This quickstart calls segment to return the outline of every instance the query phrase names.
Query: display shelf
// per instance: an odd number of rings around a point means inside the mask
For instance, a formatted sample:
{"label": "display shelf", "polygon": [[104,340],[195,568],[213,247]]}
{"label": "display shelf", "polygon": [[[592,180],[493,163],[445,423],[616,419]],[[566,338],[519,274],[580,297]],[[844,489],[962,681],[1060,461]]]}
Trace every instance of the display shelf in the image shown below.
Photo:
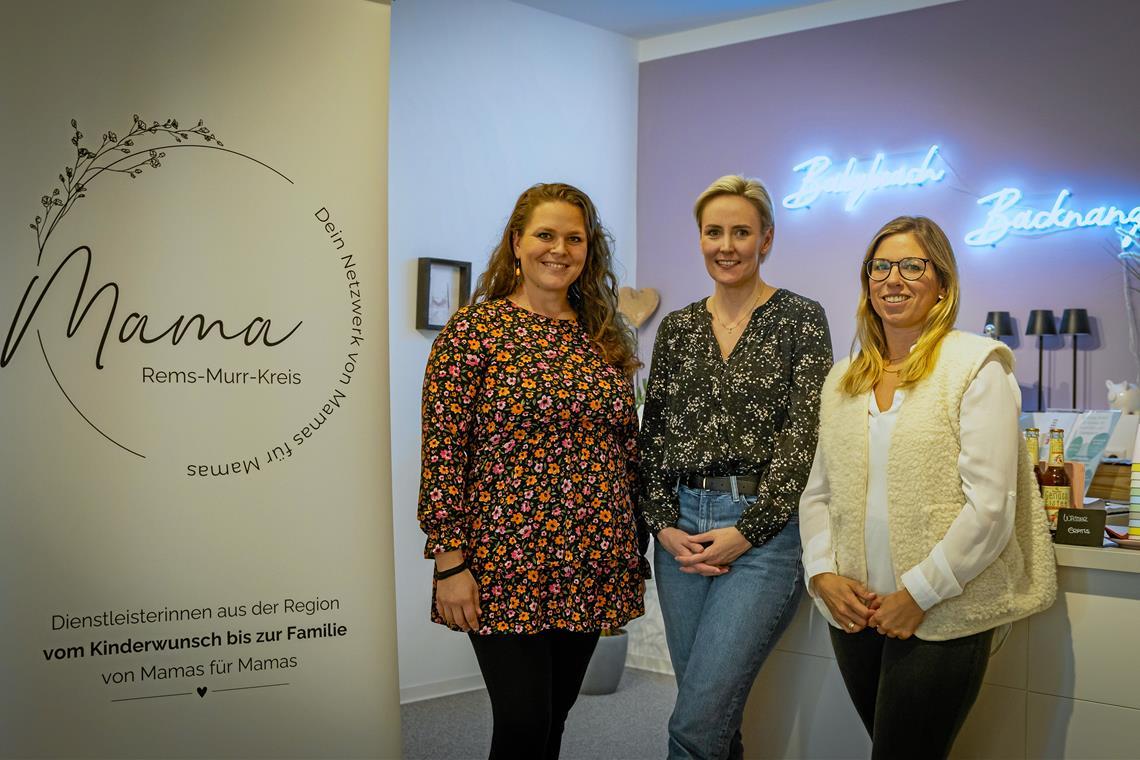
{"label": "display shelf", "polygon": [[1071,567],[1131,573],[1140,573],[1140,550],[1107,547],[1101,548],[1064,545],[1054,545],[1058,567]]}

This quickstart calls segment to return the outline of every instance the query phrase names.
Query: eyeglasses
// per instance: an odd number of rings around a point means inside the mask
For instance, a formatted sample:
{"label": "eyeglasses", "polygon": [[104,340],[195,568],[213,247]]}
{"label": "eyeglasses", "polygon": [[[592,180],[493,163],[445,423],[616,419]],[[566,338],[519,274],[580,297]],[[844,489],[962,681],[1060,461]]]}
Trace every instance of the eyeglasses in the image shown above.
{"label": "eyeglasses", "polygon": [[874,281],[882,281],[888,278],[893,267],[897,266],[902,279],[913,281],[920,279],[926,271],[927,263],[931,260],[924,258],[908,257],[897,261],[892,261],[876,258],[868,260],[865,265],[865,269],[869,278]]}

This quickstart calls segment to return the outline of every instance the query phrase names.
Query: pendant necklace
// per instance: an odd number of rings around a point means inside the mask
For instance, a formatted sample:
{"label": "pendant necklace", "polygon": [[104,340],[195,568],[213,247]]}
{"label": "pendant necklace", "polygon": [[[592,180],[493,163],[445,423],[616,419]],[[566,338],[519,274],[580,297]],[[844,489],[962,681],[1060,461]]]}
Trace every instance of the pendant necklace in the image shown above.
{"label": "pendant necklace", "polygon": [[893,374],[897,374],[901,371],[901,367],[894,369],[889,369],[887,365],[893,364],[900,361],[906,362],[903,360],[888,359],[882,366],[882,371],[888,373]]}
{"label": "pendant necklace", "polygon": [[736,331],[740,325],[748,320],[765,291],[766,286],[762,286],[745,312],[744,315],[731,325],[727,324],[719,315],[715,306],[712,310],[714,316],[723,329],[730,333]]}

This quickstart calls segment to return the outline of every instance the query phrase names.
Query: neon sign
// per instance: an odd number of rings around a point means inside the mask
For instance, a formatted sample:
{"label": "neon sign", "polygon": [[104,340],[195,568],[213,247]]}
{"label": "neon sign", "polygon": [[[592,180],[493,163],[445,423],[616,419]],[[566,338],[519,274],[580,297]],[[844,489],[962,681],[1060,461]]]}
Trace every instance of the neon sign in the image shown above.
{"label": "neon sign", "polygon": [[1116,231],[1120,238],[1122,253],[1128,253],[1134,256],[1140,256],[1140,219],[1129,227],[1118,227]]}
{"label": "neon sign", "polygon": [[1072,194],[1068,189],[1061,190],[1049,211],[1018,205],[1024,194],[1017,188],[1004,188],[978,199],[978,205],[991,206],[983,225],[966,234],[965,243],[974,246],[994,245],[1010,234],[1040,235],[1090,227],[1116,227],[1124,249],[1131,245],[1140,231],[1140,204],[1129,211],[1112,206],[1098,206],[1083,212],[1066,208],[1066,202]]}
{"label": "neon sign", "polygon": [[819,155],[792,167],[794,172],[804,172],[800,188],[783,199],[782,204],[787,209],[807,208],[823,194],[846,195],[845,210],[852,211],[866,194],[892,187],[919,187],[931,182],[941,181],[945,175],[945,169],[932,169],[932,164],[938,156],[938,145],[931,145],[920,165],[914,166],[900,165],[891,169],[884,168],[886,161],[885,153],[877,153],[868,168],[862,171],[858,169],[859,159],[850,157],[842,172],[830,171],[833,163],[827,156]]}

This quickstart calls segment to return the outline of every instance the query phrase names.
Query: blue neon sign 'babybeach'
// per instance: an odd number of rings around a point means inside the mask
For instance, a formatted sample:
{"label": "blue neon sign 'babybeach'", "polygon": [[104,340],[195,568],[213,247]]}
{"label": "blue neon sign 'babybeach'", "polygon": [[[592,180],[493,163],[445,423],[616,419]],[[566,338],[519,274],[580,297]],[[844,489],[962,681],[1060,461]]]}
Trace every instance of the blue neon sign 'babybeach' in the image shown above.
{"label": "blue neon sign 'babybeach'", "polygon": [[866,171],[859,171],[857,158],[851,156],[842,172],[829,172],[833,164],[830,158],[822,155],[809,159],[793,167],[794,172],[804,172],[800,189],[782,199],[784,208],[795,209],[808,207],[823,194],[839,194],[847,196],[844,209],[852,211],[867,193],[893,187],[915,187],[942,180],[946,170],[931,168],[938,155],[938,145],[931,145],[920,165],[910,166],[902,164],[890,169],[884,168],[886,161],[885,154],[877,153]]}
{"label": "blue neon sign 'babybeach'", "polygon": [[1083,212],[1065,208],[1066,202],[1071,195],[1069,189],[1061,190],[1049,211],[1017,205],[1023,196],[1021,190],[1014,188],[1004,188],[978,199],[978,205],[990,206],[984,225],[965,234],[965,243],[974,246],[994,245],[1010,234],[1038,235],[1090,227],[1116,227],[1123,240],[1127,236],[1135,236],[1140,225],[1140,204],[1129,211],[1113,206],[1098,206]]}

